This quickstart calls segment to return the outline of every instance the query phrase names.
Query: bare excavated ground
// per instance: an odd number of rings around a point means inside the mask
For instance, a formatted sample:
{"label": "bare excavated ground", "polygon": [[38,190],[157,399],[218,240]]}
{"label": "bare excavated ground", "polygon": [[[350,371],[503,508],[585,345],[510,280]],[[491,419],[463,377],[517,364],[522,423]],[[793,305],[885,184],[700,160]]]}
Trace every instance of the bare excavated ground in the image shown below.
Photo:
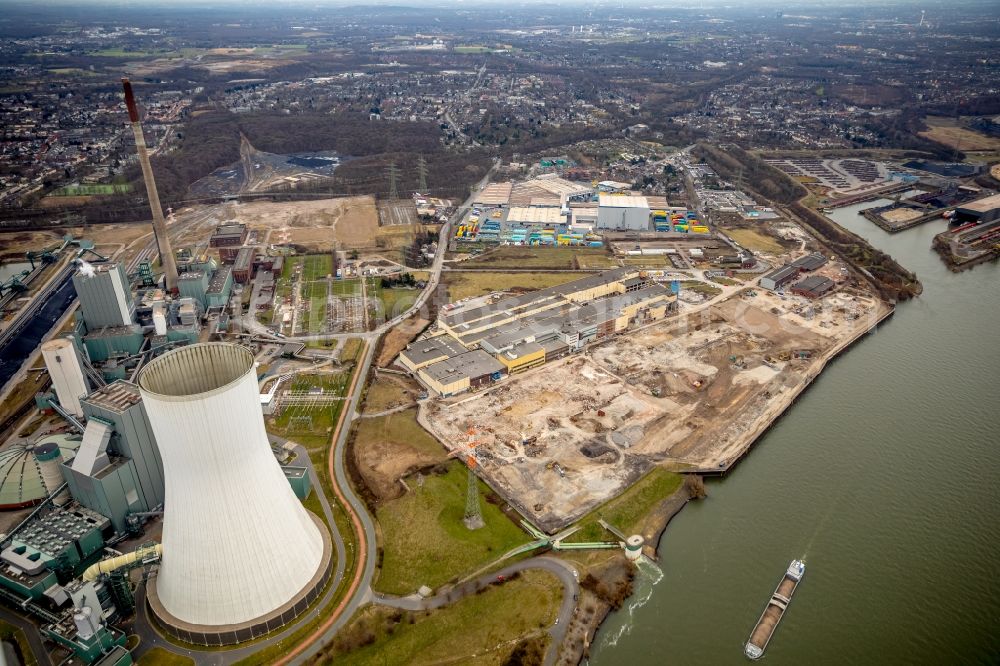
{"label": "bare excavated ground", "polygon": [[547,532],[560,529],[607,499],[617,495],[654,463],[675,467],[716,468],[738,456],[761,429],[786,408],[794,394],[808,382],[834,348],[870,326],[874,317],[884,311],[872,297],[838,293],[819,303],[762,292],[754,296],[739,295],[699,311],[614,338],[568,358],[506,380],[486,392],[427,404],[421,421],[451,450],[468,446],[468,428],[474,428],[478,466],[484,479]]}
{"label": "bare excavated ground", "polygon": [[374,246],[378,225],[378,213],[373,196],[358,196],[311,201],[289,202],[257,202],[240,205],[235,220],[246,223],[253,229],[260,231],[262,236],[270,232],[269,243],[290,243],[304,246],[310,250],[320,252],[331,251],[337,243],[340,249],[364,248]]}
{"label": "bare excavated ground", "polygon": [[405,320],[393,328],[384,336],[376,363],[377,367],[389,367],[402,350],[422,331],[426,328],[430,321],[419,316],[413,316]]}

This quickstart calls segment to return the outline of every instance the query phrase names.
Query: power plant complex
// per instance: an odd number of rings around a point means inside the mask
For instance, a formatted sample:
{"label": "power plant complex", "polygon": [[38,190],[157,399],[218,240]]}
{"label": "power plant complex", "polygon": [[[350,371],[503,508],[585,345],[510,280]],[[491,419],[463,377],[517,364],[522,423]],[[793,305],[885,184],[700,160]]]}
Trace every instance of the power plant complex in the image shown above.
{"label": "power plant complex", "polygon": [[63,425],[29,441],[15,442],[0,454],[0,509],[27,509],[30,513],[0,536],[0,599],[36,618],[43,636],[58,646],[53,655],[66,663],[124,666],[133,663],[121,622],[134,615],[136,624],[148,616],[136,603],[137,584],[145,588],[144,602],[155,621],[147,626],[181,641],[204,646],[230,645],[260,637],[296,619],[324,592],[332,574],[333,542],[327,525],[301,505],[312,489],[307,467],[288,465],[297,457],[267,438],[253,353],[242,345],[219,341],[227,325],[226,310],[233,292],[233,269],[206,258],[188,258],[178,269],[167,233],[130,84],[123,79],[127,107],[149,198],[156,244],[162,264],[163,283],[153,279],[149,258],[138,272],[100,256],[92,263],[82,260],[82,251],[58,278],[74,287],[79,306],[63,333],[40,346],[52,388],[36,395],[34,404],[46,419],[61,417]]}

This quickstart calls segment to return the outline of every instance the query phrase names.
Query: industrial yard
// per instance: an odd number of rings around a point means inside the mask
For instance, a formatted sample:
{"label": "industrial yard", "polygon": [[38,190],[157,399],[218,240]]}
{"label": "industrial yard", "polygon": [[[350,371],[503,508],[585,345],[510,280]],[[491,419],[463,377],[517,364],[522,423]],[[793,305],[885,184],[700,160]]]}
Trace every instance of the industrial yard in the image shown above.
{"label": "industrial yard", "polygon": [[718,469],[727,467],[743,454],[758,432],[775,418],[819,370],[831,354],[871,327],[888,310],[868,294],[842,290],[818,303],[794,296],[779,296],[764,291],[744,290],[739,295],[601,342],[576,355],[512,377],[481,393],[426,404],[422,413],[422,422],[452,450],[467,446],[469,427],[475,430],[477,465],[486,481],[544,530],[558,530],[624,489],[652,465],[660,464],[680,469]]}

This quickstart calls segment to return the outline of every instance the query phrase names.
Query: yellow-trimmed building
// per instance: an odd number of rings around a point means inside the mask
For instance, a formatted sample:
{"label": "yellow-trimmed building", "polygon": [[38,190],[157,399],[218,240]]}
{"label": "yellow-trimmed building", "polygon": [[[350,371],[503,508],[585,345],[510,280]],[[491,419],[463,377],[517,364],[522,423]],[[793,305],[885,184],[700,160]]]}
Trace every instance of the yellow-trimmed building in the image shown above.
{"label": "yellow-trimmed building", "polygon": [[516,374],[545,363],[546,357],[545,349],[539,344],[535,342],[524,342],[507,351],[501,353],[497,355],[497,359],[505,366],[508,374]]}

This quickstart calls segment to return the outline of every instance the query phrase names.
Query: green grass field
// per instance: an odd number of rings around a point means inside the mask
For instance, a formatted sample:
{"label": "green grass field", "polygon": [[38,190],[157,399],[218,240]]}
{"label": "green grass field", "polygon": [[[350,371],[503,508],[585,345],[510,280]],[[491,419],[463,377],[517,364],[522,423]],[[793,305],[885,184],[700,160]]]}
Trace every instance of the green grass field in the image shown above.
{"label": "green grass field", "polygon": [[695,280],[681,281],[681,289],[693,291],[704,295],[710,298],[722,293],[722,290],[707,283]]}
{"label": "green grass field", "polygon": [[760,232],[754,229],[726,229],[726,233],[735,241],[746,249],[775,254],[781,254],[784,250],[780,243],[773,237]]}
{"label": "green grass field", "polygon": [[443,279],[448,291],[450,302],[473,296],[481,296],[494,291],[517,290],[535,290],[566,283],[592,274],[589,273],[575,273],[571,272],[553,273],[538,272],[508,273],[488,271],[479,272],[443,272]]}
{"label": "green grass field", "polygon": [[138,666],[189,666],[195,663],[191,658],[171,652],[159,647],[154,647],[139,658],[137,662]]}
{"label": "green grass field", "polygon": [[308,255],[301,257],[302,263],[302,280],[306,281],[310,281],[327,278],[333,271],[333,261],[332,256],[325,254],[319,255]]}
{"label": "green grass field", "polygon": [[364,413],[376,413],[412,399],[411,394],[420,393],[423,389],[410,380],[408,390],[401,381],[395,381],[381,376],[368,386],[364,399]]}
{"label": "green grass field", "polygon": [[102,57],[134,58],[156,56],[164,56],[174,52],[166,50],[147,51],[145,50],[126,50],[122,48],[110,48],[90,52],[88,55]]}
{"label": "green grass field", "polygon": [[357,360],[363,346],[363,341],[358,338],[350,338],[345,340],[340,352],[340,359],[342,363]]}
{"label": "green grass field", "polygon": [[[416,421],[416,407],[384,416],[357,420],[357,432],[355,438],[355,447],[362,449],[382,441],[400,441],[427,457],[445,459],[447,453],[442,445]],[[373,413],[385,407],[373,403],[369,409],[366,402],[366,412]],[[383,396],[375,395],[373,399],[378,400]],[[369,401],[373,398],[369,393]]]}
{"label": "green grass field", "polygon": [[501,246],[495,249],[461,263],[455,266],[461,268],[498,268],[572,269],[581,268],[610,268],[617,265],[613,258],[602,248],[573,247],[511,246]]}
{"label": "green grass field", "polygon": [[64,68],[52,68],[47,70],[49,73],[61,76],[70,76],[68,75],[91,77],[97,76],[99,75],[95,72],[79,68],[68,67]]}
{"label": "green grass field", "polygon": [[471,572],[497,558],[512,548],[529,540],[528,536],[493,504],[485,500],[486,485],[479,481],[482,511],[486,527],[471,532],[462,523],[466,497],[467,471],[464,465],[456,461],[449,464],[447,474],[426,476],[422,485],[410,480],[411,492],[380,507],[377,516],[383,535],[383,556],[382,567],[375,586],[380,591],[397,594],[412,594],[422,585],[437,588],[450,580]]}
{"label": "green grass field", "polygon": [[[471,595],[439,610],[410,616],[372,605],[358,613],[351,622],[334,640],[336,651],[331,655],[337,664],[353,665],[384,664],[505,664],[520,638],[539,635],[545,647],[548,637],[541,634],[555,619],[563,591],[555,577],[546,572],[529,571],[501,585],[491,585],[481,593]],[[361,645],[368,638],[374,639],[372,643],[352,650],[355,645]]]}
{"label": "green grass field", "polygon": [[381,312],[377,313],[383,322],[405,311],[414,304],[421,293],[421,289],[396,288],[382,289],[380,279],[371,279],[368,286],[369,296],[375,295],[379,299]]}
{"label": "green grass field", "polygon": [[331,289],[334,295],[352,297],[360,294],[361,290],[361,283],[359,279],[345,279],[333,281]]}
{"label": "green grass field", "polygon": [[655,467],[621,495],[598,507],[578,521],[584,527],[569,538],[570,542],[612,541],[618,539],[599,525],[598,520],[602,519],[622,531],[627,535],[634,533],[643,517],[659,502],[678,490],[683,482],[684,476]]}
{"label": "green grass field", "polygon": [[83,185],[76,185],[60,188],[51,193],[52,196],[75,196],[98,195],[109,195],[117,193],[124,193],[131,190],[131,186],[127,184],[85,184]]}

